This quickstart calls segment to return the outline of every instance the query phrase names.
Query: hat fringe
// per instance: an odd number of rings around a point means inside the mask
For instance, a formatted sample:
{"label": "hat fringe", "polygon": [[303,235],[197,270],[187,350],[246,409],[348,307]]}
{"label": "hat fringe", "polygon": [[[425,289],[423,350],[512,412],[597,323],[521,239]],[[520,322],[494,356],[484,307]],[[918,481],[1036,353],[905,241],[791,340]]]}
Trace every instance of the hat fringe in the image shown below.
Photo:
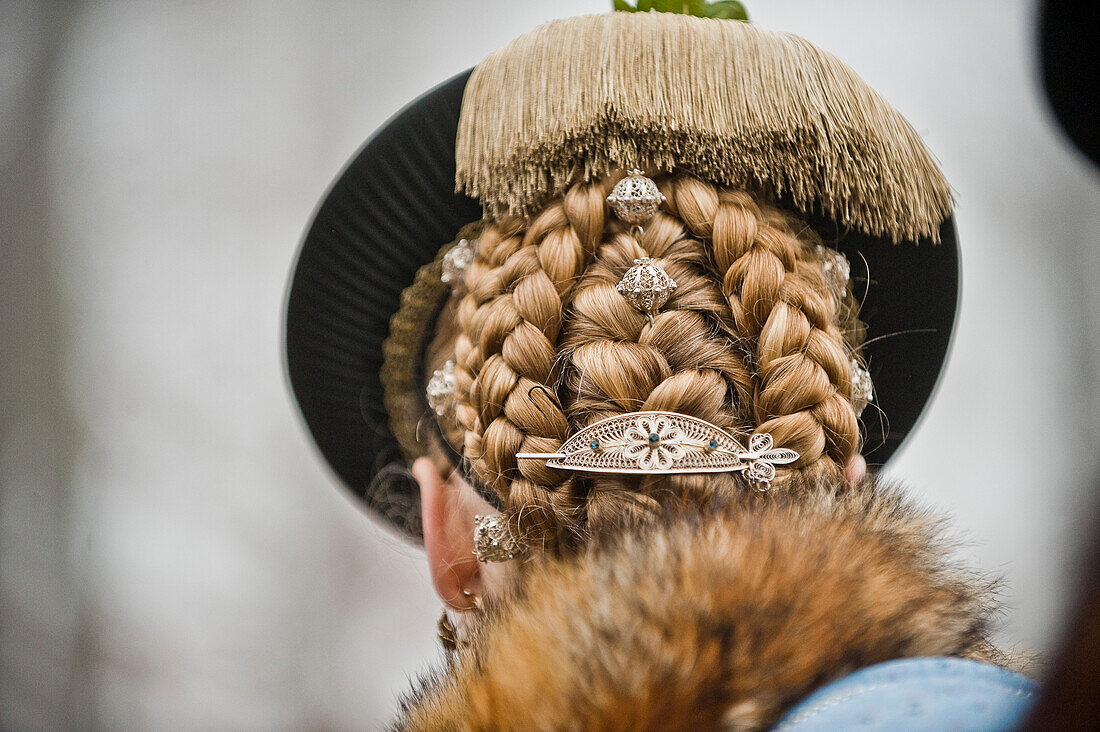
{"label": "hat fringe", "polygon": [[897,241],[925,237],[938,239],[938,226],[952,211],[952,192],[933,158],[908,122],[844,63],[798,36],[767,31],[746,23],[659,13],[615,13],[551,21],[493,53],[475,69],[465,90],[456,144],[456,190],[481,199],[491,214],[527,214],[578,177],[589,178],[627,167],[681,168],[724,185],[760,188],[788,198],[805,213],[823,212],[842,225]]}

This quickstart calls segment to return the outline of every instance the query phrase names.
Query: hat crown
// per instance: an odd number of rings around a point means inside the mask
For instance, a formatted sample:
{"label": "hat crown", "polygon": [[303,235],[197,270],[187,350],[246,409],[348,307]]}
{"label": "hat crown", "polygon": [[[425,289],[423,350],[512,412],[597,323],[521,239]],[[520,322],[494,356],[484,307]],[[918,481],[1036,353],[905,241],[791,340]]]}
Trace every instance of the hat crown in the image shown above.
{"label": "hat crown", "polygon": [[456,189],[481,199],[491,213],[529,213],[579,177],[589,179],[622,168],[650,166],[663,170],[684,169],[719,184],[767,191],[788,199],[803,213],[824,212],[841,225],[896,240],[938,236],[938,228],[951,212],[951,190],[922,141],[907,121],[845,64],[798,36],[764,30],[748,23],[661,13],[615,13],[554,20],[520,37],[484,60],[475,70],[465,91],[456,143]]}

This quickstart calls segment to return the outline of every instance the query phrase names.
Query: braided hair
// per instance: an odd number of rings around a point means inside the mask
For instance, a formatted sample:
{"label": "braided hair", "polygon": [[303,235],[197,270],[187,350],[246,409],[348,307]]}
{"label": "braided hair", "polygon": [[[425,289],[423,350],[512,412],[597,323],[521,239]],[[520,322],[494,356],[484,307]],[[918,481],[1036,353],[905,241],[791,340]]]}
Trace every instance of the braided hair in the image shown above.
{"label": "braided hair", "polygon": [[[771,490],[783,490],[793,474],[839,478],[859,444],[859,424],[851,399],[852,332],[859,332],[850,291],[838,297],[825,280],[818,251],[820,241],[808,226],[755,193],[717,186],[686,174],[653,175],[667,202],[639,235],[611,214],[605,199],[622,173],[575,183],[528,218],[507,216],[488,221],[475,257],[464,273],[464,286],[443,311],[429,359],[455,360],[455,411],[440,431],[467,460],[473,476],[498,497],[515,535],[532,548],[561,552],[667,505],[743,496],[749,488],[730,473],[658,475],[578,474],[549,467],[542,460],[516,459],[516,452],[554,452],[574,432],[604,417],[640,410],[673,411],[700,418],[735,433],[769,432],[777,445],[798,451],[800,460],[779,470]],[[614,288],[635,259],[651,256],[679,285],[652,321],[626,301]]]}

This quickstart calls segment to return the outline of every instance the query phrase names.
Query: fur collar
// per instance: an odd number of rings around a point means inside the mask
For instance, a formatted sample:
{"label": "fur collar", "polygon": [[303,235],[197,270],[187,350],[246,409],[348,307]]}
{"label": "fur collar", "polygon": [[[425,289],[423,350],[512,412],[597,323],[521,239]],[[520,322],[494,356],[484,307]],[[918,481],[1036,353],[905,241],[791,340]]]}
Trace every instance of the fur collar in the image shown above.
{"label": "fur collar", "polygon": [[663,729],[759,729],[773,723],[784,710],[817,687],[861,667],[898,657],[944,655],[999,660],[986,637],[991,583],[950,563],[940,521],[910,504],[899,490],[869,480],[842,493],[823,485],[794,486],[786,493],[743,497],[734,505],[659,518],[565,560],[546,559],[530,564],[515,597],[487,610],[479,635],[450,659],[447,667],[425,677],[404,703],[395,730]]}

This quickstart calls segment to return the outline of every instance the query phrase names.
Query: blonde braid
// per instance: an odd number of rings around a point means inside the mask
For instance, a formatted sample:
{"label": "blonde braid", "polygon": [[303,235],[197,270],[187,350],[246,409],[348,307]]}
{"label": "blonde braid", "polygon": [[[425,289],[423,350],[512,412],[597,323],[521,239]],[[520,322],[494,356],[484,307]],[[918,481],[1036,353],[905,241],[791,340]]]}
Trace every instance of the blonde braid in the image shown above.
{"label": "blonde braid", "polygon": [[[850,401],[849,351],[842,337],[839,306],[825,285],[811,235],[792,233],[792,219],[746,192],[721,189],[687,176],[657,177],[669,205],[646,225],[639,239],[608,213],[605,198],[617,176],[574,185],[530,220],[507,217],[492,222],[482,234],[479,252],[464,276],[467,292],[455,308],[456,412],[466,454],[479,478],[499,494],[517,535],[530,545],[560,551],[663,506],[746,493],[733,474],[688,474],[655,476],[577,474],[548,468],[542,460],[516,460],[516,452],[554,452],[573,431],[607,416],[641,410],[667,410],[696,416],[735,432],[771,432],[777,445],[796,449],[803,457],[792,467],[801,472],[839,474],[858,443],[858,426]],[[614,289],[634,259],[650,255],[678,282],[678,289],[651,322]]]}
{"label": "blonde braid", "polygon": [[759,432],[771,432],[777,444],[799,451],[801,458],[794,466],[807,472],[839,475],[857,448],[859,437],[858,423],[851,402],[851,379],[848,350],[838,323],[838,304],[826,288],[809,236],[801,239],[792,233],[791,220],[773,207],[762,205],[745,191],[721,190],[691,177],[677,179],[669,202],[694,232],[712,240],[715,264],[738,334],[752,347],[758,383],[752,411]]}
{"label": "blonde braid", "polygon": [[565,302],[599,242],[604,226],[603,200],[607,192],[601,183],[575,186],[567,195],[545,208],[527,225],[516,219],[505,219],[488,227],[481,239],[478,256],[466,272],[465,283],[469,291],[459,305],[457,317],[460,333],[456,341],[456,416],[465,430],[465,453],[478,476],[502,497],[521,537],[536,535],[552,543],[555,539],[562,509],[568,506],[569,475],[533,460],[517,466],[516,451],[553,452],[570,434],[570,425],[554,395],[555,367]]}
{"label": "blonde braid", "polygon": [[[753,392],[752,377],[731,340],[733,322],[727,305],[711,274],[706,246],[686,232],[679,219],[660,213],[647,224],[639,240],[624,231],[624,225],[615,222],[594,263],[587,269],[573,299],[572,317],[562,342],[570,362],[564,389],[570,398],[568,413],[573,424],[582,426],[614,414],[642,410],[663,410],[689,414],[736,431],[744,425],[742,402],[750,405]],[[733,486],[731,476],[699,475],[652,476],[602,475],[585,478],[586,491],[576,491],[577,511],[589,533],[599,533],[671,499],[679,501],[701,499],[714,493],[720,485]],[[614,289],[635,258],[652,256],[678,284],[677,290],[651,323]]]}

